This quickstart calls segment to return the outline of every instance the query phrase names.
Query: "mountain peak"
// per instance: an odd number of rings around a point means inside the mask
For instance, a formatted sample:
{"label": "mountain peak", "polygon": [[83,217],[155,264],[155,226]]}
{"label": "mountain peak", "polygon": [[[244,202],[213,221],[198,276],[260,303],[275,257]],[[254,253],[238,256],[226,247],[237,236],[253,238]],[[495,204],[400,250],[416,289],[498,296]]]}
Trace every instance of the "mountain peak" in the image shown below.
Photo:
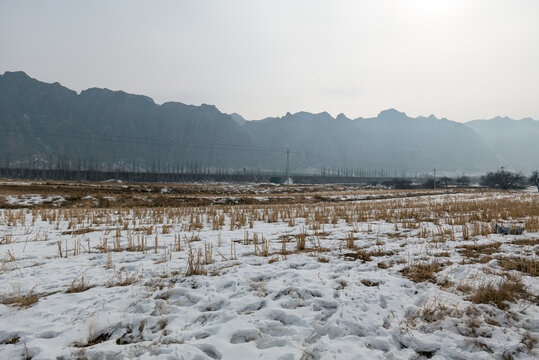
{"label": "mountain peak", "polygon": [[232,118],[237,124],[242,125],[246,123],[246,121],[244,117],[237,113],[232,113],[230,114],[229,114]]}
{"label": "mountain peak", "polygon": [[336,120],[351,120],[343,113],[339,113],[336,118]]}
{"label": "mountain peak", "polygon": [[27,78],[25,79],[31,78],[23,71],[5,71],[3,75],[2,76],[16,78],[14,77],[21,78]]}
{"label": "mountain peak", "polygon": [[112,90],[107,88],[103,88],[93,87],[81,91],[79,95],[83,98],[103,99],[106,98],[120,98],[132,100],[134,101],[147,103],[151,104],[155,104],[152,98],[142,95],[127,93],[121,90]]}
{"label": "mountain peak", "polygon": [[407,117],[406,113],[402,112],[400,112],[397,110],[393,108],[379,112],[381,113],[378,114],[378,118],[383,119],[394,120]]}
{"label": "mountain peak", "polygon": [[205,109],[209,111],[215,112],[219,112],[219,111],[215,105],[211,104],[202,103],[200,106],[203,109]]}
{"label": "mountain peak", "polygon": [[507,116],[497,116],[493,118],[490,120],[501,121],[513,121],[513,119],[512,119]]}
{"label": "mountain peak", "polygon": [[296,120],[306,121],[317,120],[326,120],[330,121],[335,119],[327,112],[313,113],[312,113],[304,111],[300,111],[293,114],[287,113],[285,117],[286,118],[290,118]]}

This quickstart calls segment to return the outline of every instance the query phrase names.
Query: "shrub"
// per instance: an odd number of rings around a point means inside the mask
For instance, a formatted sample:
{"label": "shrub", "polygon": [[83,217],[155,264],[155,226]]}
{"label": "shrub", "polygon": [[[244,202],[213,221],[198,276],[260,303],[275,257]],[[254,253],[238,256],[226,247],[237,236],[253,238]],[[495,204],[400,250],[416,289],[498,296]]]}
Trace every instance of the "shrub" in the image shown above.
{"label": "shrub", "polygon": [[492,188],[498,188],[506,190],[509,189],[516,189],[525,187],[526,180],[524,176],[519,173],[515,173],[503,169],[496,172],[489,172],[485,175],[481,177],[481,185]]}

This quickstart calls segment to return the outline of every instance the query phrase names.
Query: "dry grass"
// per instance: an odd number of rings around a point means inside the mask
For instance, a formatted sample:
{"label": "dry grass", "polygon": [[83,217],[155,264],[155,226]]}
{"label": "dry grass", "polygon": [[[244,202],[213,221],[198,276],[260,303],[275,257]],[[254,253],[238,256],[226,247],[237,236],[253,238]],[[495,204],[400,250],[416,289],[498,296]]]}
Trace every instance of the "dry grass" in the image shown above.
{"label": "dry grass", "polygon": [[346,240],[347,248],[350,249],[354,249],[355,247],[355,242],[354,233],[352,232],[350,232],[347,236],[345,240]]}
{"label": "dry grass", "polygon": [[32,358],[32,356],[30,354],[27,346],[25,342],[24,345],[24,356],[25,360],[31,360]]}
{"label": "dry grass", "polygon": [[85,281],[84,276],[82,276],[76,275],[70,286],[66,291],[66,293],[76,293],[83,292],[91,288]]}
{"label": "dry grass", "polygon": [[296,249],[297,251],[301,251],[305,250],[307,234],[304,229],[303,226],[300,233],[295,235],[296,241]]}
{"label": "dry grass", "polygon": [[29,307],[33,305],[39,301],[40,296],[31,291],[26,294],[22,294],[18,289],[14,295],[6,296],[1,299],[0,302],[6,305],[21,307]]}
{"label": "dry grass", "polygon": [[521,239],[517,238],[513,240],[512,243],[513,244],[521,246],[534,246],[539,245],[539,239],[525,239],[527,238]]}
{"label": "dry grass", "polygon": [[522,299],[530,299],[530,295],[526,290],[521,281],[513,279],[506,279],[496,285],[491,283],[489,283],[479,286],[470,297],[470,301],[477,304],[491,304],[503,310],[508,308],[508,302],[513,302]]}
{"label": "dry grass", "polygon": [[89,337],[85,342],[78,342],[73,344],[72,346],[74,347],[81,348],[90,347],[101,343],[109,340],[111,335],[109,333],[93,334],[91,331]]}
{"label": "dry grass", "polygon": [[375,257],[391,256],[395,254],[395,252],[394,251],[386,250],[381,246],[375,246],[369,251],[369,255]]}
{"label": "dry grass", "polygon": [[11,244],[12,240],[12,234],[4,234],[0,239],[0,245],[7,244]]}
{"label": "dry grass", "polygon": [[[253,186],[247,187],[244,193],[234,187],[218,186],[178,186],[166,194],[159,193],[163,186],[132,184],[118,186],[113,184],[84,185],[73,183],[53,183],[46,185],[40,184],[34,190],[43,196],[56,192],[65,197],[68,193],[82,200],[90,192],[94,198],[101,196],[112,196],[117,199],[104,206],[100,204],[74,207],[71,200],[57,208],[45,206],[31,206],[32,223],[39,219],[50,223],[58,230],[68,221],[67,229],[60,234],[76,236],[107,227],[127,231],[129,236],[148,236],[161,230],[161,234],[168,234],[175,230],[174,224],[178,224],[181,230],[192,234],[188,241],[200,241],[197,231],[203,227],[221,231],[226,223],[230,223],[231,230],[252,228],[257,220],[268,223],[284,222],[293,227],[299,217],[305,219],[305,227],[313,231],[313,237],[325,237],[324,225],[335,225],[339,220],[355,228],[358,223],[366,223],[372,233],[372,222],[383,221],[390,223],[402,232],[412,229],[419,229],[420,237],[432,237],[431,243],[440,243],[455,239],[455,228],[462,227],[467,238],[477,235],[486,235],[492,232],[492,223],[506,219],[532,227],[539,222],[539,205],[529,195],[522,195],[511,198],[498,199],[482,191],[480,199],[474,199],[475,192],[470,190],[458,197],[449,198],[441,202],[418,196],[427,195],[426,191],[390,191],[341,187],[342,192],[332,194],[330,186],[273,187],[264,197],[272,200],[264,204],[252,200],[260,189]],[[5,209],[2,221],[9,226],[24,226],[25,216],[18,210]],[[382,201],[334,201],[327,195],[353,196],[369,194],[374,199],[385,199]],[[235,201],[234,205],[228,205],[217,199],[219,206],[202,197],[216,194],[236,200],[242,197],[245,201]],[[296,236],[297,250],[302,251],[306,243],[307,232],[303,230]],[[436,223],[436,229],[431,231],[424,227],[423,223]],[[313,194],[320,194],[322,189],[326,189],[323,196],[312,202]],[[179,199],[177,194],[182,194],[192,200]],[[84,194],[73,195],[73,192],[85,190]],[[28,191],[28,185],[16,191]],[[121,251],[114,241],[114,251]],[[62,256],[67,255],[67,249],[62,248]],[[351,237],[346,245],[353,246]],[[140,192],[145,194],[140,201]],[[2,242],[12,241],[5,238]]]}
{"label": "dry grass", "polygon": [[18,342],[20,339],[20,337],[18,336],[16,336],[5,340],[1,342],[0,341],[0,345],[14,344]]}
{"label": "dry grass", "polygon": [[[21,209],[4,209],[0,216],[1,223],[13,228],[26,229],[40,221],[49,224],[60,237],[55,239],[59,257],[77,256],[82,253],[135,251],[148,254],[147,240],[153,243],[149,251],[161,255],[156,262],[164,262],[171,257],[171,251],[187,251],[187,262],[183,272],[186,276],[206,274],[205,266],[214,263],[213,251],[225,261],[238,259],[235,246],[249,246],[257,256],[281,255],[284,261],[289,254],[308,252],[315,256],[332,248],[346,249],[342,255],[349,260],[370,261],[374,258],[395,255],[401,250],[388,250],[388,245],[398,240],[403,247],[416,240],[426,243],[429,258],[414,254],[401,274],[416,282],[435,281],[436,275],[445,265],[429,257],[446,257],[452,254],[447,249],[453,241],[460,240],[460,230],[464,239],[490,235],[493,222],[511,226],[524,223],[528,231],[539,225],[539,205],[535,197],[528,194],[517,194],[501,197],[499,193],[463,189],[456,197],[443,189],[435,192],[409,190],[403,191],[331,186],[294,186],[290,187],[205,185],[167,185],[168,193],[160,193],[164,185],[150,184],[81,184],[66,182],[34,183],[30,187],[14,185],[2,188],[3,193],[22,196],[30,192],[47,196],[64,196],[68,201],[58,207],[48,204]],[[486,244],[468,243],[457,248],[466,262],[485,263],[497,259],[503,270],[515,270],[537,277],[537,260],[499,256],[501,243],[494,242]],[[223,240],[220,235],[216,245],[204,239],[204,245],[192,243],[201,241],[201,230],[227,231],[230,224],[230,230],[244,229],[245,235],[243,241],[235,239],[230,242],[230,257],[223,249]],[[256,223],[277,223],[291,226],[277,251],[271,247],[275,240],[261,236],[251,229]],[[359,241],[353,236],[362,232],[380,235],[374,247],[358,249]],[[110,286],[126,286],[137,280],[135,275],[116,271]],[[83,278],[76,278],[66,292],[79,292],[89,289]],[[539,239],[514,239],[511,243],[521,246],[537,246]],[[342,197],[359,195],[368,199],[359,201],[335,200],[334,195]],[[344,235],[339,238],[331,236],[337,223],[346,228]],[[394,264],[388,259],[376,259],[379,269],[387,269]],[[5,234],[0,241],[1,246],[18,240]],[[102,236],[93,235],[93,244],[82,235],[98,231]],[[107,268],[113,269],[112,258],[109,254]],[[424,196],[430,194],[441,194],[443,199]],[[47,239],[47,234],[39,234],[34,239]],[[317,257],[319,262],[329,261],[329,257]],[[85,198],[89,194],[97,200],[88,202]],[[6,269],[10,260],[6,259],[2,264]],[[380,230],[379,224],[386,224],[386,230]],[[296,225],[303,224],[299,232]],[[522,249],[529,252],[538,250]]]}
{"label": "dry grass", "polygon": [[89,228],[82,228],[80,229],[73,230],[67,231],[65,231],[60,234],[65,235],[70,235],[74,236],[86,234],[91,232],[98,231],[97,229]]}
{"label": "dry grass", "polygon": [[380,282],[372,280],[366,279],[362,279],[361,282],[364,286],[372,287],[379,286],[380,284]]}
{"label": "dry grass", "polygon": [[363,249],[357,249],[356,251],[352,252],[348,252],[344,254],[344,257],[349,260],[361,260],[364,262],[373,260],[372,259],[370,253],[366,251]]}
{"label": "dry grass", "polygon": [[432,299],[425,302],[423,306],[419,308],[417,314],[415,314],[415,318],[419,318],[425,322],[430,323],[440,321],[448,317],[460,317],[464,314],[454,306],[450,306],[440,301],[436,297]]}
{"label": "dry grass", "polygon": [[406,267],[401,271],[403,275],[412,281],[417,283],[422,282],[429,281],[435,283],[436,277],[436,273],[442,270],[445,265],[435,260],[430,262],[416,263],[412,264]]}
{"label": "dry grass", "polygon": [[123,286],[127,286],[131,285],[135,283],[139,280],[141,275],[137,275],[137,273],[130,273],[126,271],[118,270],[120,271],[115,272],[111,278],[108,282],[107,287]]}
{"label": "dry grass", "polygon": [[[488,283],[479,287],[443,281],[445,277],[437,275],[448,263],[446,258],[460,253],[464,262],[477,263],[492,262],[487,266],[470,267],[483,270],[489,280],[505,271],[518,271],[524,275],[537,276],[538,261],[530,255],[538,251],[539,239],[505,237],[503,242],[483,243],[491,232],[493,222],[510,226],[525,226],[528,233],[539,226],[539,206],[536,195],[467,190],[453,196],[443,189],[435,192],[385,190],[322,186],[273,187],[210,185],[199,186],[166,184],[170,192],[160,193],[164,185],[148,184],[98,184],[94,186],[57,182],[32,186],[32,193],[65,197],[67,201],[58,207],[49,203],[17,209],[1,209],[0,223],[8,229],[0,240],[0,246],[16,243],[48,240],[47,233],[36,233],[38,228],[52,234],[51,243],[61,259],[86,254],[99,259],[102,272],[105,258],[107,273],[112,274],[107,286],[127,286],[138,282],[138,274],[120,270],[124,251],[139,252],[153,263],[164,263],[175,271],[174,279],[160,280],[152,277],[143,285],[158,289],[173,285],[175,280],[184,276],[219,276],[228,271],[227,266],[239,266],[242,261],[273,264],[281,268],[286,267],[287,257],[308,256],[324,269],[337,255],[353,261],[373,262],[360,267],[392,277],[402,266],[401,274],[412,281],[436,283],[439,290],[450,291],[475,303],[492,304],[505,310],[509,303],[522,299],[531,299],[521,282],[512,278],[498,284]],[[458,317],[454,307],[433,302],[425,305],[417,318],[426,323],[435,322],[447,316]],[[5,297],[0,301],[15,306],[30,306],[40,299],[31,292],[25,295]],[[77,293],[91,288],[83,276],[76,276],[65,293]],[[91,335],[77,346],[82,348],[110,340],[107,333]],[[1,269],[12,271],[25,262],[16,259],[10,249]],[[29,190],[13,186],[3,192],[24,196]],[[363,279],[354,284],[369,287],[380,286],[380,281]],[[274,228],[263,235],[259,232],[263,224],[278,224]],[[268,296],[263,282],[255,289],[260,296]],[[518,250],[511,256],[504,255],[501,249]],[[361,200],[350,201],[356,195],[362,196]],[[340,290],[345,288],[347,282],[340,282]],[[89,194],[97,200],[83,199]],[[264,258],[250,258],[253,253]],[[525,258],[516,258],[517,254],[525,254]],[[433,197],[423,196],[429,194],[441,195]]]}
{"label": "dry grass", "polygon": [[184,276],[204,275],[207,273],[204,267],[204,256],[201,249],[194,251],[190,246],[188,252],[187,268]]}
{"label": "dry grass", "polygon": [[393,260],[388,262],[379,262],[377,265],[378,268],[382,269],[386,269],[391,268],[394,264]]}
{"label": "dry grass", "polygon": [[499,252],[499,250],[501,243],[497,242],[492,243],[484,244],[481,245],[477,244],[463,245],[459,247],[459,251],[461,255],[472,259],[476,259],[481,257],[484,255],[491,255]]}
{"label": "dry grass", "polygon": [[526,273],[527,274],[534,277],[539,276],[539,260],[536,258],[511,257],[499,257],[498,261],[504,270],[516,270],[522,273]]}

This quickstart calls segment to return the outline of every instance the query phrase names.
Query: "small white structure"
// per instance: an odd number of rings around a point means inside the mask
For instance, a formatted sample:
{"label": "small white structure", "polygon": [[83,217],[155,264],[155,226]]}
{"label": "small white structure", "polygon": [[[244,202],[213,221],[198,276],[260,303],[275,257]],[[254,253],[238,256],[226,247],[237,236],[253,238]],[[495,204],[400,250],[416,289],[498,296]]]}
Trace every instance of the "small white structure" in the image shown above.
{"label": "small white structure", "polygon": [[293,185],[293,181],[291,177],[288,177],[283,183],[283,185]]}

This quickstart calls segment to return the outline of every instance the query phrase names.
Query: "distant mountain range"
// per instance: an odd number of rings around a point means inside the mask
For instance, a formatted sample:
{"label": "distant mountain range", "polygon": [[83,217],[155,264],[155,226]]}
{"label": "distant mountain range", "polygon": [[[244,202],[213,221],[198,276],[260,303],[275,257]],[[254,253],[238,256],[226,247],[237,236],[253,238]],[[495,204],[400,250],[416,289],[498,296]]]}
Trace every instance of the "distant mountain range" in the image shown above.
{"label": "distant mountain range", "polygon": [[513,169],[528,171],[531,170],[539,169],[539,121],[528,118],[518,120],[514,120],[507,117],[496,117],[489,120],[476,120],[465,123],[482,137],[496,155],[500,164]]}
{"label": "distant mountain range", "polygon": [[291,167],[295,171],[317,171],[323,169],[344,169],[384,170],[392,174],[430,172],[434,167],[442,173],[479,173],[504,166],[510,169],[527,171],[539,168],[539,122],[531,119],[515,120],[500,118],[473,121],[463,124],[432,116],[412,118],[394,109],[383,111],[376,117],[351,119],[342,114],[334,118],[327,113],[314,114],[305,112],[247,122],[240,114],[224,114],[212,105],[195,106],[174,102],[157,105],[149,97],[96,88],[85,90],[79,94],[56,83],[48,84],[31,78],[23,72],[7,72],[0,76],[0,164],[27,166],[44,166],[65,161],[72,166],[88,167],[91,163],[140,169],[190,167],[224,169],[255,169],[280,171],[284,169],[286,148],[290,148]]}

